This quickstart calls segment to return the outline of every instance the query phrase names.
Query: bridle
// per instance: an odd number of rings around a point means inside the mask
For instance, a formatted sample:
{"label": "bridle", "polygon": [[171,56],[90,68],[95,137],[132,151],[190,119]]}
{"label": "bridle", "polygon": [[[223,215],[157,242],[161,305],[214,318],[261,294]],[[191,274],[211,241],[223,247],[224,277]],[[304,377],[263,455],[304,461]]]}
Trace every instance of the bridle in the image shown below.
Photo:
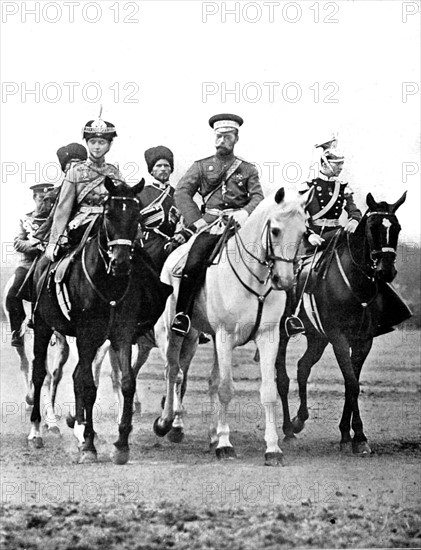
{"label": "bridle", "polygon": [[[277,261],[288,263],[294,263],[295,258],[291,259],[281,256],[275,254],[274,247],[270,232],[271,224],[270,220],[268,220],[263,228],[262,233],[261,240],[265,239],[265,256],[263,260],[248,250],[238,232],[237,226],[235,229],[234,237],[236,244],[242,263],[253,277],[261,284],[266,285],[272,277],[274,264]],[[267,277],[263,280],[258,277],[249,267],[243,256],[243,252],[256,261],[262,266],[266,267],[268,271]],[[230,264],[235,273],[235,271],[231,263]],[[230,262],[229,255],[227,260]]]}
{"label": "bridle", "polygon": [[[370,230],[367,235],[369,243],[370,249],[370,258],[372,262],[372,269],[375,270],[379,261],[381,254],[385,253],[389,253],[393,254],[393,263],[395,263],[397,254],[396,249],[390,246],[384,246],[379,249],[375,249],[374,243]],[[383,212],[379,211],[374,211],[366,213],[368,218],[374,215],[379,215],[383,217],[382,221],[388,220],[391,228],[393,222],[389,221],[392,219],[396,220],[396,217],[394,213]]]}
{"label": "bridle", "polygon": [[[126,239],[122,239],[122,238],[110,240],[105,215],[104,215],[103,219],[103,225],[105,233],[106,239],[106,248],[102,247],[99,242],[99,248],[101,256],[104,262],[107,267],[107,274],[109,274],[112,268],[112,263],[105,258],[104,251],[107,255],[110,260],[112,256],[112,248],[117,245],[130,247],[130,260],[132,259],[134,247],[134,240]],[[127,201],[125,202],[134,201],[138,207],[140,203],[137,198],[125,196],[113,196],[109,198],[109,201],[116,200]],[[124,211],[127,204],[123,203],[123,209]],[[107,212],[104,207],[104,214]],[[99,239],[100,232],[98,232],[98,237]]]}

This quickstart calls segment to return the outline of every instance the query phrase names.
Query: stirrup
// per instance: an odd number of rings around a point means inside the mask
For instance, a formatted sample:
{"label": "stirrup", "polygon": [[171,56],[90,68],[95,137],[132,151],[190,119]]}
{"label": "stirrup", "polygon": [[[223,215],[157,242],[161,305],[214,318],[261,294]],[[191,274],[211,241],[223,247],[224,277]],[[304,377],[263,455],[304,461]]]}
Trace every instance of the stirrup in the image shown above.
{"label": "stirrup", "polygon": [[305,328],[300,318],[294,315],[289,317],[285,320],[285,330],[288,337],[290,337],[297,334],[301,334],[305,332]]}
{"label": "stirrup", "polygon": [[190,330],[191,326],[191,322],[189,316],[182,312],[176,314],[174,318],[172,323],[171,328],[176,334],[183,337],[187,335]]}

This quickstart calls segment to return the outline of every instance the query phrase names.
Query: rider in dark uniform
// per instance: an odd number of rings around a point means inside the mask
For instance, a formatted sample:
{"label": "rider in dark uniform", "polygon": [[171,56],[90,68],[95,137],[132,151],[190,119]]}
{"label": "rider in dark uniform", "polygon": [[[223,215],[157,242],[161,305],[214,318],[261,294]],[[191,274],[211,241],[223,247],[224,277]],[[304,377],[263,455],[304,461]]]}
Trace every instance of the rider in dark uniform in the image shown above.
{"label": "rider in dark uniform", "polygon": [[160,272],[165,261],[169,254],[176,246],[185,242],[185,238],[181,233],[176,231],[181,216],[175,205],[174,194],[174,189],[169,183],[170,176],[174,169],[174,159],[172,151],[164,146],[158,146],[145,150],[145,158],[149,172],[152,177],[151,181],[146,182],[145,186],[139,197],[142,207],[142,240],[143,246],[155,263],[157,271]]}
{"label": "rider in dark uniform", "polygon": [[348,220],[344,228],[346,232],[354,233],[362,217],[362,213],[355,204],[353,197],[353,192],[348,183],[338,179],[343,167],[345,157],[336,149],[326,149],[321,157],[320,170],[318,177],[300,184],[299,193],[303,194],[312,188],[314,192],[312,200],[307,207],[307,211],[310,215],[308,223],[308,230],[304,242],[307,252],[312,252],[315,246],[324,246],[334,236],[341,225],[339,220],[344,210],[348,216]]}
{"label": "rider in dark uniform", "polygon": [[21,298],[17,295],[35,258],[40,254],[43,248],[41,241],[33,236],[45,221],[46,216],[48,212],[43,211],[44,207],[44,199],[46,195],[54,186],[49,183],[42,183],[29,187],[33,192],[33,198],[36,205],[35,210],[25,215],[19,222],[19,226],[14,241],[14,248],[20,255],[20,260],[14,275],[14,279],[13,284],[8,293],[6,299],[6,308],[9,314],[12,336],[11,345],[15,347],[23,347],[23,336],[21,333],[22,324],[26,316]]}
{"label": "rider in dark uniform", "polygon": [[[187,225],[185,233],[190,236],[199,232],[192,246],[182,276],[176,309],[177,313],[172,324],[172,330],[181,336],[185,336],[190,329],[190,317],[194,297],[204,280],[206,269],[206,261],[214,248],[221,235],[215,229],[216,225],[209,230],[209,226],[225,212],[227,220],[232,216],[240,227],[263,198],[263,194],[257,170],[255,166],[234,156],[234,147],[238,140],[239,127],[243,124],[243,119],[237,115],[222,114],[211,117],[209,123],[215,133],[216,154],[212,156],[195,162],[176,186],[175,197],[176,204]],[[198,193],[202,196],[203,204],[201,211],[193,198]]]}
{"label": "rider in dark uniform", "polygon": [[[343,167],[345,158],[336,146],[336,138],[332,137],[332,139],[316,146],[317,161],[313,155],[312,168],[319,168],[315,178],[303,182],[299,187],[299,193],[303,194],[310,189],[314,190],[313,198],[307,206],[307,211],[310,216],[307,223],[307,231],[304,237],[304,248],[306,254],[314,254],[319,250],[325,247],[337,233],[338,229],[342,226],[339,220],[344,210],[349,217],[344,230],[351,233],[355,231],[362,216],[353,199],[353,192],[348,183],[338,179]],[[288,317],[286,325],[289,335],[302,333],[305,329],[301,321],[295,314]],[[295,286],[289,294],[288,308],[296,301]]]}

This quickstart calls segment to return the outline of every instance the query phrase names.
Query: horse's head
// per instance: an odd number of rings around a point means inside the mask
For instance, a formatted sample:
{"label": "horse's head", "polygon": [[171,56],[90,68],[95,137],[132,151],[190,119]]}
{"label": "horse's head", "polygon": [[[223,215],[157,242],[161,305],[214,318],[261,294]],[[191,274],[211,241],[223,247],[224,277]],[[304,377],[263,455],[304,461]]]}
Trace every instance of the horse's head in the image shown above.
{"label": "horse's head", "polygon": [[127,274],[130,270],[133,250],[138,228],[139,212],[139,202],[136,196],[142,191],[144,184],[143,178],[136,186],[131,187],[124,183],[117,185],[107,175],[103,183],[110,194],[105,204],[104,215],[107,241],[106,245],[110,260],[109,269],[113,275]]}
{"label": "horse's head", "polygon": [[406,198],[406,191],[399,200],[393,204],[389,204],[386,202],[376,202],[370,192],[366,200],[369,209],[366,214],[366,227],[365,231],[369,247],[370,257],[374,268],[379,278],[386,282],[391,282],[395,277],[397,273],[395,266],[398,238],[401,227],[395,213],[398,208],[405,202]]}
{"label": "horse's head", "polygon": [[269,264],[272,283],[273,288],[279,290],[287,290],[294,284],[294,274],[293,263],[296,257],[299,245],[306,229],[305,221],[306,217],[305,207],[312,198],[313,189],[300,196],[295,195],[291,198],[286,197],[284,188],[280,188],[272,198],[268,197],[272,204],[269,209],[266,226],[263,235],[263,247],[265,251],[265,259]]}

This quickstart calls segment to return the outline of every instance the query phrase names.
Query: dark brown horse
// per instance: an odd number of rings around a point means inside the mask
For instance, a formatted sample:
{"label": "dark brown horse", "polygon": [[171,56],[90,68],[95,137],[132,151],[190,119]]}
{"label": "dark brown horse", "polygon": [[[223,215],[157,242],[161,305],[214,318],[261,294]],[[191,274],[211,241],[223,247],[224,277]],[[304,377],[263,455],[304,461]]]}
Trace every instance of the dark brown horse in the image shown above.
{"label": "dark brown horse", "polygon": [[[285,316],[280,323],[281,338],[276,362],[278,391],[281,397],[284,415],[283,430],[286,438],[291,438],[302,430],[309,415],[307,407],[307,382],[312,368],[320,359],[328,343],[331,343],[345,382],[345,402],[339,427],[341,432],[341,448],[348,448],[352,442],[353,453],[365,454],[371,452],[363,428],[358,402],[360,387],[359,380],[362,367],[372,346],[373,337],[410,317],[411,313],[388,284],[395,278],[397,272],[395,266],[398,237],[401,228],[395,213],[406,198],[406,192],[396,203],[376,202],[371,194],[367,195],[368,210],[359,224],[354,234],[341,233],[336,241],[332,241],[324,253],[319,253],[305,288],[299,316],[304,323],[308,349],[298,362],[297,376],[299,389],[300,406],[296,417],[291,422],[288,403],[289,380],[286,369],[286,351],[289,338],[285,330]],[[311,262],[311,257],[298,276],[297,295],[301,295]],[[353,440],[350,433],[351,426],[354,433]]]}
{"label": "dark brown horse", "polygon": [[40,261],[34,277],[35,294],[38,298],[34,316],[34,360],[33,364],[34,406],[31,417],[32,427],[29,439],[36,446],[42,446],[40,404],[40,391],[46,372],[45,363],[47,347],[53,328],[64,334],[76,336],[79,359],[73,375],[75,398],[75,416],[74,433],[79,442],[79,462],[91,462],[96,460],[97,453],[94,444],[95,435],[92,416],[97,392],[92,372],[92,362],[99,347],[108,337],[116,353],[122,375],[123,411],[119,429],[119,438],[114,444],[112,459],[116,464],[125,464],[129,458],[129,435],[132,429],[133,398],[135,391],[135,380],[131,366],[132,341],[140,321],[150,329],[164,310],[166,300],[172,289],[162,284],[148,264],[148,259],[135,245],[139,216],[139,202],[136,197],[143,187],[143,182],[132,188],[125,184],[116,185],[107,176],[103,183],[110,194],[101,213],[96,220],[86,244],[73,259],[63,280],[66,284],[60,289],[70,306],[68,317],[59,304],[56,288],[60,278],[45,258]]}

